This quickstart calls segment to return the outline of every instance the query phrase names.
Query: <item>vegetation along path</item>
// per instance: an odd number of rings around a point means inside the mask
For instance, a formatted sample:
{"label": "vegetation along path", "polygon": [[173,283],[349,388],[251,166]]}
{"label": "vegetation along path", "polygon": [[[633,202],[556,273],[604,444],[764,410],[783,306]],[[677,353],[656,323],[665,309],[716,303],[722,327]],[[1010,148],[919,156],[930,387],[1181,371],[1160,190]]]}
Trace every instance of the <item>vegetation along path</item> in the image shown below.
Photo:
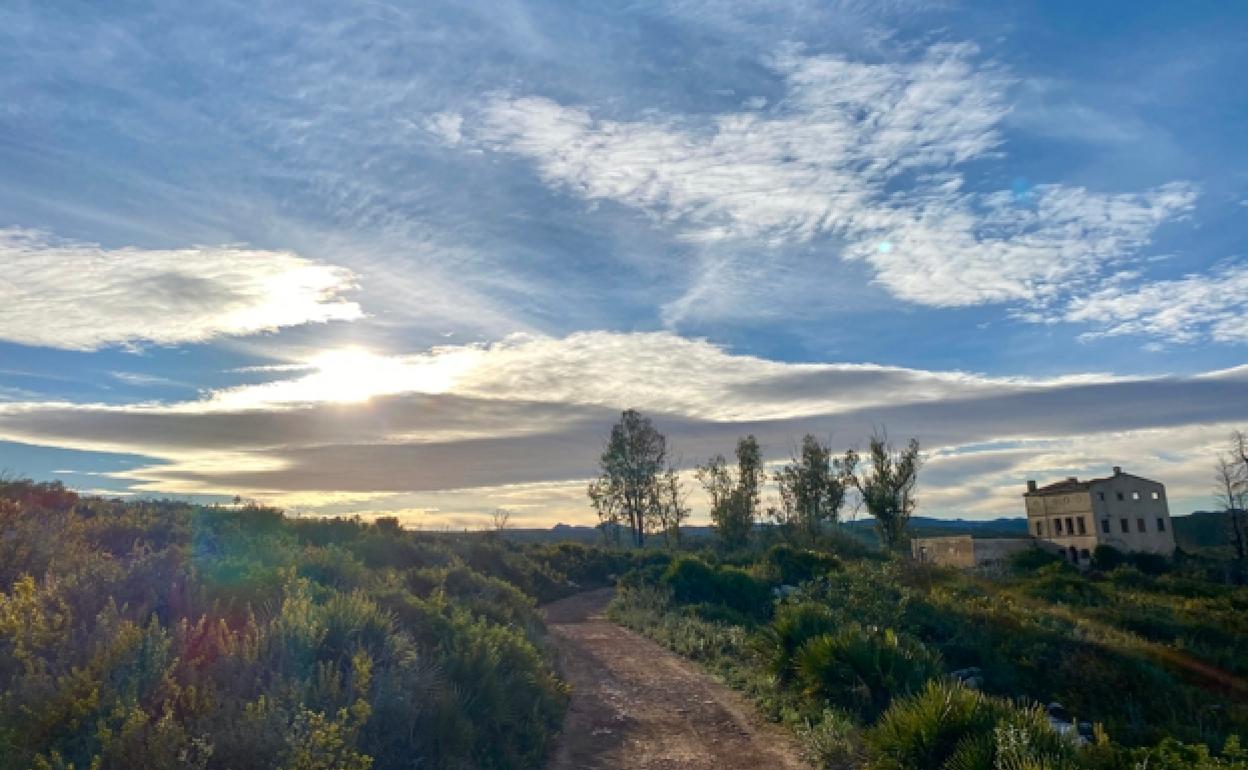
{"label": "vegetation along path", "polygon": [[602,614],[613,593],[610,588],[581,594],[547,605],[546,615],[563,674],[573,686],[571,705],[551,765],[552,770],[661,770],[666,768],[736,770],[763,768],[770,770],[809,770],[794,739],[780,727],[763,721],[740,695],[711,679],[704,671],[651,641],[608,621]]}

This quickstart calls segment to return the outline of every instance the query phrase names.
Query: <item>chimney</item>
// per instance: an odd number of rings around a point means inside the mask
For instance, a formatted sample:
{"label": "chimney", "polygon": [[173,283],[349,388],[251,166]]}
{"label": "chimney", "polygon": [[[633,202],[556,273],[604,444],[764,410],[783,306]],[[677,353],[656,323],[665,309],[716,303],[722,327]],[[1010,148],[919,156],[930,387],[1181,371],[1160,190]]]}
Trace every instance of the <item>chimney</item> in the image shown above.
{"label": "chimney", "polygon": [[1027,480],[1027,492],[1033,492],[1037,491],[1037,482],[1034,480]]}
{"label": "chimney", "polygon": [[1113,475],[1115,476],[1122,475],[1122,470],[1121,466],[1113,466]]}

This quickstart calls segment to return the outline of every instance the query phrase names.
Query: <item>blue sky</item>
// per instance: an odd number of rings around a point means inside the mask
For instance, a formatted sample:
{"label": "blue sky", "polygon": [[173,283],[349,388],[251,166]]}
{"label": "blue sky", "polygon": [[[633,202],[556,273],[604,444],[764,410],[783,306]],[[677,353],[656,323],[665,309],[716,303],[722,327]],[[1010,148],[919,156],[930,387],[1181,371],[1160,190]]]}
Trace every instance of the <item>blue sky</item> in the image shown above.
{"label": "blue sky", "polygon": [[587,520],[582,488],[613,412],[635,405],[652,414],[690,464],[753,430],[778,462],[806,430],[850,446],[884,423],[893,435],[918,434],[930,452],[921,505],[929,515],[1014,515],[1025,478],[1099,474],[1115,463],[1169,483],[1176,510],[1208,505],[1212,457],[1230,429],[1248,424],[1248,254],[1248,85],[1248,10],[1236,3],[685,2],[663,3],[341,2],[7,4],[0,11],[0,388],[0,468],[114,493],[253,497],[313,513],[397,511],[419,526],[470,526],[501,504],[532,524]]}

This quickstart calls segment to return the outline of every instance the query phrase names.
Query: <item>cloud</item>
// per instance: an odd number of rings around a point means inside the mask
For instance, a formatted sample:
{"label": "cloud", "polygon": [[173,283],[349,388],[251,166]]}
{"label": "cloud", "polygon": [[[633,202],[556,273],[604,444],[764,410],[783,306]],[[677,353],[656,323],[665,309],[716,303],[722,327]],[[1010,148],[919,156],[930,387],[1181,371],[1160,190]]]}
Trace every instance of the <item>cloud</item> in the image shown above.
{"label": "cloud", "polygon": [[1132,287],[1113,286],[1073,300],[1065,310],[1064,321],[1091,324],[1095,329],[1085,334],[1086,338],[1114,336],[1149,336],[1176,343],[1194,343],[1210,341],[1231,344],[1248,342],[1248,265],[1231,264],[1206,274],[1191,274],[1178,279],[1155,281]]}
{"label": "cloud", "polygon": [[230,246],[156,250],[129,248],[108,249],[95,244],[59,239],[37,231],[0,228],[0,260],[6,268],[0,287],[0,339],[28,345],[90,351],[111,345],[149,343],[163,345],[205,341],[220,336],[248,335],[307,323],[357,319],[363,315],[358,305],[342,297],[354,287],[353,274],[341,268],[314,262],[289,252],[256,250]]}
{"label": "cloud", "polygon": [[169,387],[192,388],[192,386],[184,382],[160,376],[142,373],[121,371],[113,371],[108,374],[114,379],[125,384],[137,387]]}
{"label": "cloud", "polygon": [[595,330],[557,338],[517,333],[495,343],[436,347],[423,354],[384,356],[357,349],[331,351],[279,371],[306,372],[297,377],[212,391],[204,400],[174,406],[181,411],[212,412],[287,408],[304,404],[360,402],[374,397],[405,394],[449,395],[486,400],[490,403],[533,402],[614,409],[630,407],[722,422],[756,419],[783,419],[897,402],[934,401],[953,397],[982,396],[1014,390],[1113,381],[1107,374],[1088,374],[1034,381],[1023,378],[991,378],[964,372],[938,372],[870,364],[819,364],[783,363],[747,355],[734,354],[705,340],[687,338],[668,332],[622,334]]}
{"label": "cloud", "polygon": [[459,144],[462,140],[462,130],[463,116],[456,113],[450,112],[442,112],[434,115],[426,122],[426,128],[443,142],[452,146]]}
{"label": "cloud", "polygon": [[[1073,467],[1099,473],[1102,465],[1137,465],[1197,495],[1204,487],[1202,446],[1219,441],[1234,423],[1248,420],[1248,378],[1240,368],[1202,377],[1110,377],[1098,374],[1038,380],[863,365],[785,363],[732,353],[712,344],[668,334],[611,334],[598,332],[559,338],[518,337],[496,345],[458,346],[384,360],[402,385],[388,384],[369,399],[352,390],[345,399],[322,386],[339,359],[309,372],[290,371],[289,390],[231,390],[208,394],[198,401],[117,406],[56,403],[0,403],[0,440],[140,455],[148,461],[110,474],[137,491],[234,495],[324,504],[322,512],[385,509],[380,496],[397,495],[395,507],[480,514],[502,504],[499,489],[527,489],[528,503],[551,520],[584,521],[587,513],[577,488],[594,472],[604,434],[623,408],[636,406],[654,418],[687,463],[729,450],[738,436],[755,433],[771,461],[785,458],[805,431],[831,438],[839,448],[860,442],[882,425],[898,437],[916,435],[933,454],[926,513],[1015,513],[1009,502],[1027,474],[1044,477]],[[997,490],[977,497],[983,483]]]}
{"label": "cloud", "polygon": [[1042,304],[1057,296],[1070,296],[1146,246],[1159,225],[1192,209],[1197,189],[1181,181],[1141,192],[1112,194],[1054,184],[990,191],[970,187],[961,169],[971,162],[999,158],[1011,78],[967,44],[939,44],[916,56],[875,64],[784,49],[767,63],[786,88],[784,98],[767,112],[745,111],[712,117],[649,115],[637,121],[613,120],[539,96],[496,95],[454,125],[476,146],[529,159],[544,182],[590,201],[613,201],[644,212],[701,249],[699,275],[686,295],[668,306],[667,321],[674,323],[704,311],[717,315],[715,294],[731,290],[740,270],[769,270],[792,259],[792,246],[810,245],[870,266],[877,283],[895,296],[917,304],[942,307],[995,303]]}

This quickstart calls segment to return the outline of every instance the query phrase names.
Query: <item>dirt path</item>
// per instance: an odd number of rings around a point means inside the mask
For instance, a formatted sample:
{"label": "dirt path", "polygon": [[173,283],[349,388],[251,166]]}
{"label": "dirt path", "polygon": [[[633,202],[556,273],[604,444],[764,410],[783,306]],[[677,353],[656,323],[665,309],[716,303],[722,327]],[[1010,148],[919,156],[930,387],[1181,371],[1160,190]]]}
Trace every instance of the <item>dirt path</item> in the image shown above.
{"label": "dirt path", "polygon": [[793,738],[780,727],[761,720],[741,696],[715,681],[693,664],[639,635],[607,621],[602,613],[611,596],[611,588],[582,594],[546,606],[546,614],[563,674],[574,688],[562,736],[551,763],[551,770],[648,770],[673,769],[742,770],[758,768],[769,770],[808,770]]}

